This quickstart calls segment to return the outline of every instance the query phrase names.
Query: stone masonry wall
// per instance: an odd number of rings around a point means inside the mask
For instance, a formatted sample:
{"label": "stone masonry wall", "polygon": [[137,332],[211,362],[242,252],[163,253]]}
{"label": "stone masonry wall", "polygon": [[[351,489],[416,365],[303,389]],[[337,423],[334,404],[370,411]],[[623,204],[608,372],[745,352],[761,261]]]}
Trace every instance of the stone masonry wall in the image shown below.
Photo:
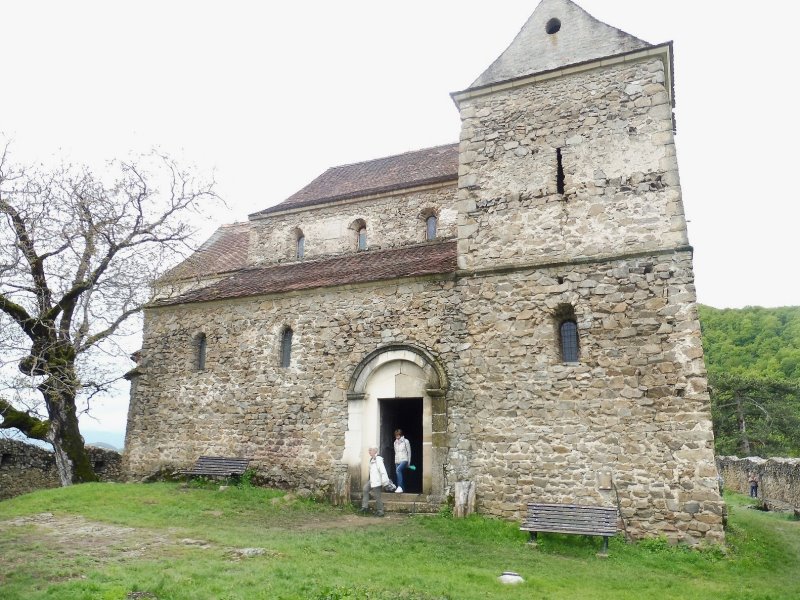
{"label": "stone masonry wall", "polygon": [[[506,263],[549,262],[676,247],[687,243],[672,129],[672,112],[661,60],[653,60],[595,70],[460,101],[462,121],[459,191],[460,206],[459,249],[461,268],[474,268]],[[561,151],[564,176],[564,194],[557,194],[557,148]]]}
{"label": "stone masonry wall", "polygon": [[425,241],[425,217],[432,213],[438,216],[437,239],[453,238],[456,234],[455,183],[432,189],[401,194],[383,195],[370,200],[312,207],[301,211],[265,217],[251,222],[250,263],[284,262],[296,260],[296,230],[301,229],[305,237],[305,259],[355,251],[357,247],[357,231],[349,228],[358,218],[366,222],[368,247],[372,249],[396,247]]}
{"label": "stone masonry wall", "polygon": [[717,458],[717,464],[724,481],[725,489],[749,495],[748,472],[756,472],[760,480],[758,496],[766,502],[779,508],[791,507],[796,510],[800,510],[800,458],[773,458],[765,459],[758,457],[740,458],[733,456],[723,456]]}
{"label": "stone masonry wall", "polygon": [[[713,452],[713,437],[691,267],[691,254],[685,252],[592,264],[462,279],[463,312],[467,318],[468,340],[459,355],[460,385],[448,419],[455,448],[450,453],[451,468],[476,478],[480,511],[519,519],[524,500],[610,505],[619,507],[628,533],[635,538],[663,534],[678,542],[721,541],[723,504],[718,493]],[[579,330],[580,364],[561,363],[555,309],[561,304],[573,305]],[[604,471],[612,473],[613,489],[602,490],[599,482]]]}
{"label": "stone masonry wall", "polygon": [[[42,489],[59,487],[60,483],[52,452],[42,448],[16,440],[0,438],[0,500]],[[101,481],[121,481],[121,457],[119,453],[101,448],[87,447],[90,457]]]}
{"label": "stone masonry wall", "polygon": [[[331,472],[342,458],[348,419],[347,386],[357,363],[375,349],[391,343],[412,343],[427,349],[452,364],[462,327],[458,311],[458,297],[452,277],[371,286],[355,286],[312,292],[147,310],[140,376],[130,405],[126,443],[126,466],[131,476],[143,476],[165,465],[188,465],[202,454],[251,456],[263,477],[276,484],[322,490],[331,485]],[[207,335],[206,369],[199,372],[194,367],[192,339],[201,331]],[[291,367],[280,367],[280,335],[286,325],[294,330]]]}
{"label": "stone masonry wall", "polygon": [[[690,254],[686,252],[557,269],[525,270],[511,274],[424,280],[148,310],[141,372],[130,410],[125,458],[128,472],[136,478],[167,466],[187,466],[201,454],[245,455],[255,459],[254,466],[270,482],[327,494],[342,457],[348,422],[347,387],[355,366],[373,350],[390,344],[410,343],[427,349],[441,360],[451,381],[446,400],[447,435],[436,443],[445,448],[445,486],[464,478],[477,480],[479,511],[518,520],[526,500],[618,503],[632,537],[662,534],[688,542],[720,540],[722,504],[718,496],[700,340],[693,300]],[[553,309],[566,301],[575,307],[580,329],[581,364],[567,366],[559,361]],[[292,368],[278,367],[280,330],[287,324],[295,331]],[[208,341],[205,371],[193,370],[192,338],[202,330]],[[599,490],[598,472],[611,470],[615,490]]]}

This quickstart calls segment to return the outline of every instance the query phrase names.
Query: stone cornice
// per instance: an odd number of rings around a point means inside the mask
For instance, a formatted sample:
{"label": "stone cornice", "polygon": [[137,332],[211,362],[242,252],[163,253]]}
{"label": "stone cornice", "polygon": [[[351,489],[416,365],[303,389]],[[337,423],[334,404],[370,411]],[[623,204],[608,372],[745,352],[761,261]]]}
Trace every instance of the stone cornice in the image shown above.
{"label": "stone cornice", "polygon": [[686,252],[693,253],[693,248],[690,244],[667,249],[644,250],[636,252],[588,257],[576,257],[564,260],[544,262],[528,261],[530,262],[508,264],[470,269],[460,269],[455,272],[457,278],[502,274],[528,270],[558,268],[580,265],[584,265],[606,263],[614,261],[682,253]]}
{"label": "stone cornice", "polygon": [[635,50],[588,61],[576,63],[559,68],[540,72],[500,82],[472,88],[451,93],[451,97],[458,108],[462,101],[493,94],[497,92],[515,89],[558,78],[616,65],[638,62],[654,57],[662,60],[665,71],[665,86],[669,93],[671,105],[674,105],[673,60],[672,41],[644,49]]}

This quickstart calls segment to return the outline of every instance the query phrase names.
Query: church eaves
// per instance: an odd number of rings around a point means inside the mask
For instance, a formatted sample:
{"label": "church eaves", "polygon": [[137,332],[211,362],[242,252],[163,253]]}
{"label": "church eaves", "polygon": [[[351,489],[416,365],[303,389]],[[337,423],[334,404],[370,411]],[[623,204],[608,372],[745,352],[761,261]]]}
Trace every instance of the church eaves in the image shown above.
{"label": "church eaves", "polygon": [[153,307],[228,299],[379,281],[385,280],[446,274],[456,272],[456,241],[434,242],[392,249],[360,252],[314,261],[305,261],[292,264],[245,269],[215,284],[195,290],[176,298],[169,298],[154,302]]}
{"label": "church eaves", "polygon": [[481,87],[520,77],[644,48],[652,47],[648,43],[596,19],[571,0],[542,0],[510,45],[469,87]]}

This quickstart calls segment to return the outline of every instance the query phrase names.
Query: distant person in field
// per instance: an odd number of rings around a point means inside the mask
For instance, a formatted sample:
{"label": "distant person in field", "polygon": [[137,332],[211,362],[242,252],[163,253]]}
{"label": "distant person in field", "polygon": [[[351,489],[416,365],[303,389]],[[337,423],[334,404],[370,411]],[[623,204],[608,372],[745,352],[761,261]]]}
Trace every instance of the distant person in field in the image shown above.
{"label": "distant person in field", "polygon": [[404,476],[404,472],[409,466],[411,459],[411,451],[410,442],[404,437],[402,429],[396,429],[394,432],[395,439],[394,443],[395,463],[397,487],[394,493],[403,493],[405,485]]}
{"label": "distant person in field", "polygon": [[750,493],[750,497],[756,498],[758,495],[759,479],[757,473],[751,471],[748,475],[748,480]]}

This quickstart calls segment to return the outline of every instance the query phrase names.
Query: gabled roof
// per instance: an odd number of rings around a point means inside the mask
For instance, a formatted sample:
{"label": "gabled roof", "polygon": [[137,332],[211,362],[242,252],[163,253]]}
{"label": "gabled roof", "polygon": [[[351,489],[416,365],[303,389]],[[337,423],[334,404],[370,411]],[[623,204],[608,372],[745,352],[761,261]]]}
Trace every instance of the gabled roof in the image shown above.
{"label": "gabled roof", "polygon": [[210,286],[192,291],[178,297],[155,301],[154,306],[174,305],[253,296],[392,279],[449,273],[457,271],[456,241],[428,243],[394,249],[359,252],[316,261],[306,261],[285,265],[246,269]]}
{"label": "gabled roof", "polygon": [[480,87],[532,74],[652,46],[646,42],[596,19],[571,0],[542,0],[510,45],[472,84],[470,88]]}
{"label": "gabled roof", "polygon": [[160,277],[158,281],[170,281],[222,274],[241,269],[247,266],[249,237],[249,222],[221,225],[200,248],[185,260]]}
{"label": "gabled roof", "polygon": [[368,195],[449,181],[456,181],[458,176],[458,144],[449,144],[353,164],[332,167],[299,191],[280,204],[252,214],[251,218],[271,213],[321,204]]}

